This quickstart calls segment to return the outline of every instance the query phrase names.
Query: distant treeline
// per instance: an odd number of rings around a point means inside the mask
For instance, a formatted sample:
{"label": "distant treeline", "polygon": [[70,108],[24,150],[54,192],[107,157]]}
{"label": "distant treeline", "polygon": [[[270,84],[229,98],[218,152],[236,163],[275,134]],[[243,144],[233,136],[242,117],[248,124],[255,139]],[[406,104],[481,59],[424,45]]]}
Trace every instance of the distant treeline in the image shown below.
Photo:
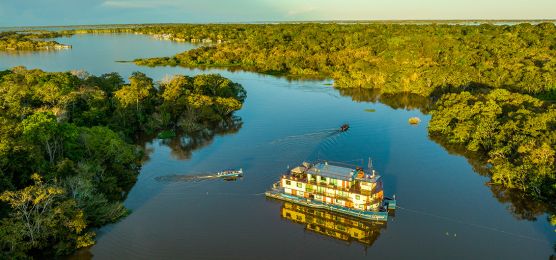
{"label": "distant treeline", "polygon": [[207,38],[212,40],[223,39],[224,43],[191,50],[172,57],[137,60],[140,65],[231,66],[267,73],[309,77],[332,77],[335,81],[335,86],[343,88],[357,87],[379,89],[385,93],[409,92],[427,96],[434,92],[441,92],[445,88],[455,87],[462,88],[485,85],[494,88],[505,88],[516,92],[532,94],[550,94],[556,84],[556,26],[552,23],[543,23],[538,25],[522,24],[514,26],[495,26],[486,24],[478,26],[446,25],[355,24],[290,24],[268,25],[220,25],[154,26],[130,29],[136,32],[176,35],[187,38]]}
{"label": "distant treeline", "polygon": [[241,35],[236,33],[237,31],[236,27],[234,26],[224,28],[219,25],[213,25],[209,24],[205,25],[194,25],[185,24],[181,25],[140,25],[121,27],[95,28],[86,28],[61,31],[61,33],[68,34],[84,34],[107,33],[126,33],[143,34],[157,36],[165,39],[179,41],[185,41],[195,43],[221,43],[226,40],[238,40]]}
{"label": "distant treeline", "polygon": [[70,48],[71,46],[61,44],[55,41],[51,41],[41,40],[40,39],[60,37],[63,36],[71,35],[71,33],[49,32],[25,32],[21,33],[12,31],[8,31],[6,32],[0,32],[0,50],[48,50]]}
{"label": "distant treeline", "polygon": [[[10,70],[0,72],[0,258],[13,259],[35,256],[39,258],[51,258],[73,252],[76,248],[85,247],[94,243],[94,228],[116,221],[129,212],[121,203],[135,182],[144,156],[143,150],[135,144],[142,133],[155,133],[160,130],[173,131],[180,130],[194,132],[199,145],[208,140],[212,133],[226,131],[225,127],[233,112],[241,108],[246,95],[245,90],[240,85],[218,75],[200,75],[192,77],[178,75],[158,83],[139,72],[134,73],[126,84],[117,72],[94,77],[82,71],[72,72],[47,72],[16,67]],[[216,131],[203,131],[214,127]]]}

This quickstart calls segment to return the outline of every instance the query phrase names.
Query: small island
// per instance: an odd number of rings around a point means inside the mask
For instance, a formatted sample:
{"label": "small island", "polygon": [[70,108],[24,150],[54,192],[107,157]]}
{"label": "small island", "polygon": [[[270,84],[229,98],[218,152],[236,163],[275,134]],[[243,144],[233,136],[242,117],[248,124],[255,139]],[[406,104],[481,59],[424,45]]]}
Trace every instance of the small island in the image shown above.
{"label": "small island", "polygon": [[0,32],[0,50],[7,51],[17,51],[24,50],[28,51],[47,50],[55,50],[70,49],[72,45],[61,44],[55,41],[51,41],[41,40],[47,38],[51,38],[63,36],[63,33],[51,32],[42,32],[32,33],[26,32],[22,33],[11,31],[5,32]]}

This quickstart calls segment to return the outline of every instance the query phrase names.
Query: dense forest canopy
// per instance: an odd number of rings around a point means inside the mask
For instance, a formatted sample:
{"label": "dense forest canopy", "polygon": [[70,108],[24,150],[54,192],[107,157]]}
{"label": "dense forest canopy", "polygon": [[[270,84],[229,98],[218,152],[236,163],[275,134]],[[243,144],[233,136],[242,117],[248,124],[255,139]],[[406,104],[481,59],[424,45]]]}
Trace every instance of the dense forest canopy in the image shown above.
{"label": "dense forest canopy", "polygon": [[230,120],[233,112],[241,108],[246,95],[245,90],[238,84],[218,75],[200,75],[193,77],[178,75],[158,83],[139,72],[134,73],[126,84],[116,72],[94,77],[82,71],[72,72],[47,72],[17,67],[0,73],[0,258],[32,256],[49,257],[71,253],[77,248],[88,246],[94,243],[94,234],[91,229],[117,220],[129,213],[121,202],[135,182],[144,154],[143,150],[134,144],[141,133],[155,133],[160,130],[179,131],[192,131],[194,136],[205,135],[214,126],[221,131]]}
{"label": "dense forest canopy", "polygon": [[386,93],[409,92],[427,96],[448,87],[457,87],[461,88],[486,85],[493,88],[505,88],[516,92],[532,94],[551,94],[556,85],[556,26],[552,23],[543,23],[538,25],[522,24],[514,26],[497,26],[485,24],[478,26],[448,25],[352,24],[310,24],[174,26],[137,28],[132,30],[147,33],[157,32],[187,38],[210,38],[213,43],[222,38],[222,43],[208,45],[178,54],[174,57],[137,60],[137,64],[150,65],[217,66],[234,66],[265,73],[277,73],[292,76],[317,77],[332,77],[337,87],[345,88],[358,87],[379,89]]}
{"label": "dense forest canopy", "polygon": [[465,146],[467,150],[484,154],[491,165],[492,180],[509,188],[514,188],[530,192],[535,196],[552,202],[556,195],[556,178],[554,165],[556,152],[556,107],[552,104],[524,94],[513,93],[504,89],[497,89],[484,93],[472,93],[467,91],[443,95],[436,105],[432,112],[432,119],[429,126],[430,135],[439,135],[445,138],[448,142]]}

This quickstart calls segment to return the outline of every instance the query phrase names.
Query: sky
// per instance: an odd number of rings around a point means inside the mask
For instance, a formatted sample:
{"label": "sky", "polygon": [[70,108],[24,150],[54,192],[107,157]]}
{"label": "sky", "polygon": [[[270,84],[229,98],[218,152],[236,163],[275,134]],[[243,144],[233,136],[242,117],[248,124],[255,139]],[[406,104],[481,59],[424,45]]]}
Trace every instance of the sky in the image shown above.
{"label": "sky", "polygon": [[0,27],[10,26],[106,24],[125,23],[213,23],[248,22],[293,21],[336,20],[415,20],[506,19],[510,20],[521,19],[556,19],[556,0],[0,0]]}

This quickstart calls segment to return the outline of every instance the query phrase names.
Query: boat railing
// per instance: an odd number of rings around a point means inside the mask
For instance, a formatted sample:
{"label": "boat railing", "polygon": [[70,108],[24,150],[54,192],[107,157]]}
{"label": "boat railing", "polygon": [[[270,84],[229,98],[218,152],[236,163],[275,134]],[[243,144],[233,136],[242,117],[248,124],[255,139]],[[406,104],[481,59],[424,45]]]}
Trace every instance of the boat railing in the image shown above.
{"label": "boat railing", "polygon": [[373,195],[373,192],[368,190],[361,189],[359,185],[354,185],[350,187],[349,192],[354,193],[360,194],[365,196],[369,196]]}
{"label": "boat railing", "polygon": [[330,188],[333,189],[341,191],[350,192],[350,189],[342,187],[337,186],[332,184],[328,184],[321,182],[319,182],[312,180],[306,182],[308,183],[308,184],[317,186],[318,187]]}
{"label": "boat railing", "polygon": [[348,167],[356,169],[357,168],[362,168],[358,165],[348,163],[335,161],[327,160],[318,160],[314,165],[318,164],[319,163],[327,163],[332,165],[343,166],[348,166]]}
{"label": "boat railing", "polygon": [[368,190],[364,190],[359,187],[359,185],[352,185],[350,188],[338,186],[333,184],[329,184],[322,182],[318,182],[315,180],[309,180],[305,177],[295,177],[291,175],[286,175],[288,176],[282,176],[286,179],[296,181],[304,182],[307,184],[315,186],[312,190],[316,190],[319,187],[333,189],[339,191],[354,193],[359,194],[365,196],[370,196],[374,194],[375,189],[374,189],[370,191]]}
{"label": "boat railing", "polygon": [[331,197],[335,199],[339,199],[347,201],[352,201],[352,199],[348,196],[344,196],[336,194],[332,194],[325,192],[314,190],[310,192],[316,195],[319,195],[329,197]]}

